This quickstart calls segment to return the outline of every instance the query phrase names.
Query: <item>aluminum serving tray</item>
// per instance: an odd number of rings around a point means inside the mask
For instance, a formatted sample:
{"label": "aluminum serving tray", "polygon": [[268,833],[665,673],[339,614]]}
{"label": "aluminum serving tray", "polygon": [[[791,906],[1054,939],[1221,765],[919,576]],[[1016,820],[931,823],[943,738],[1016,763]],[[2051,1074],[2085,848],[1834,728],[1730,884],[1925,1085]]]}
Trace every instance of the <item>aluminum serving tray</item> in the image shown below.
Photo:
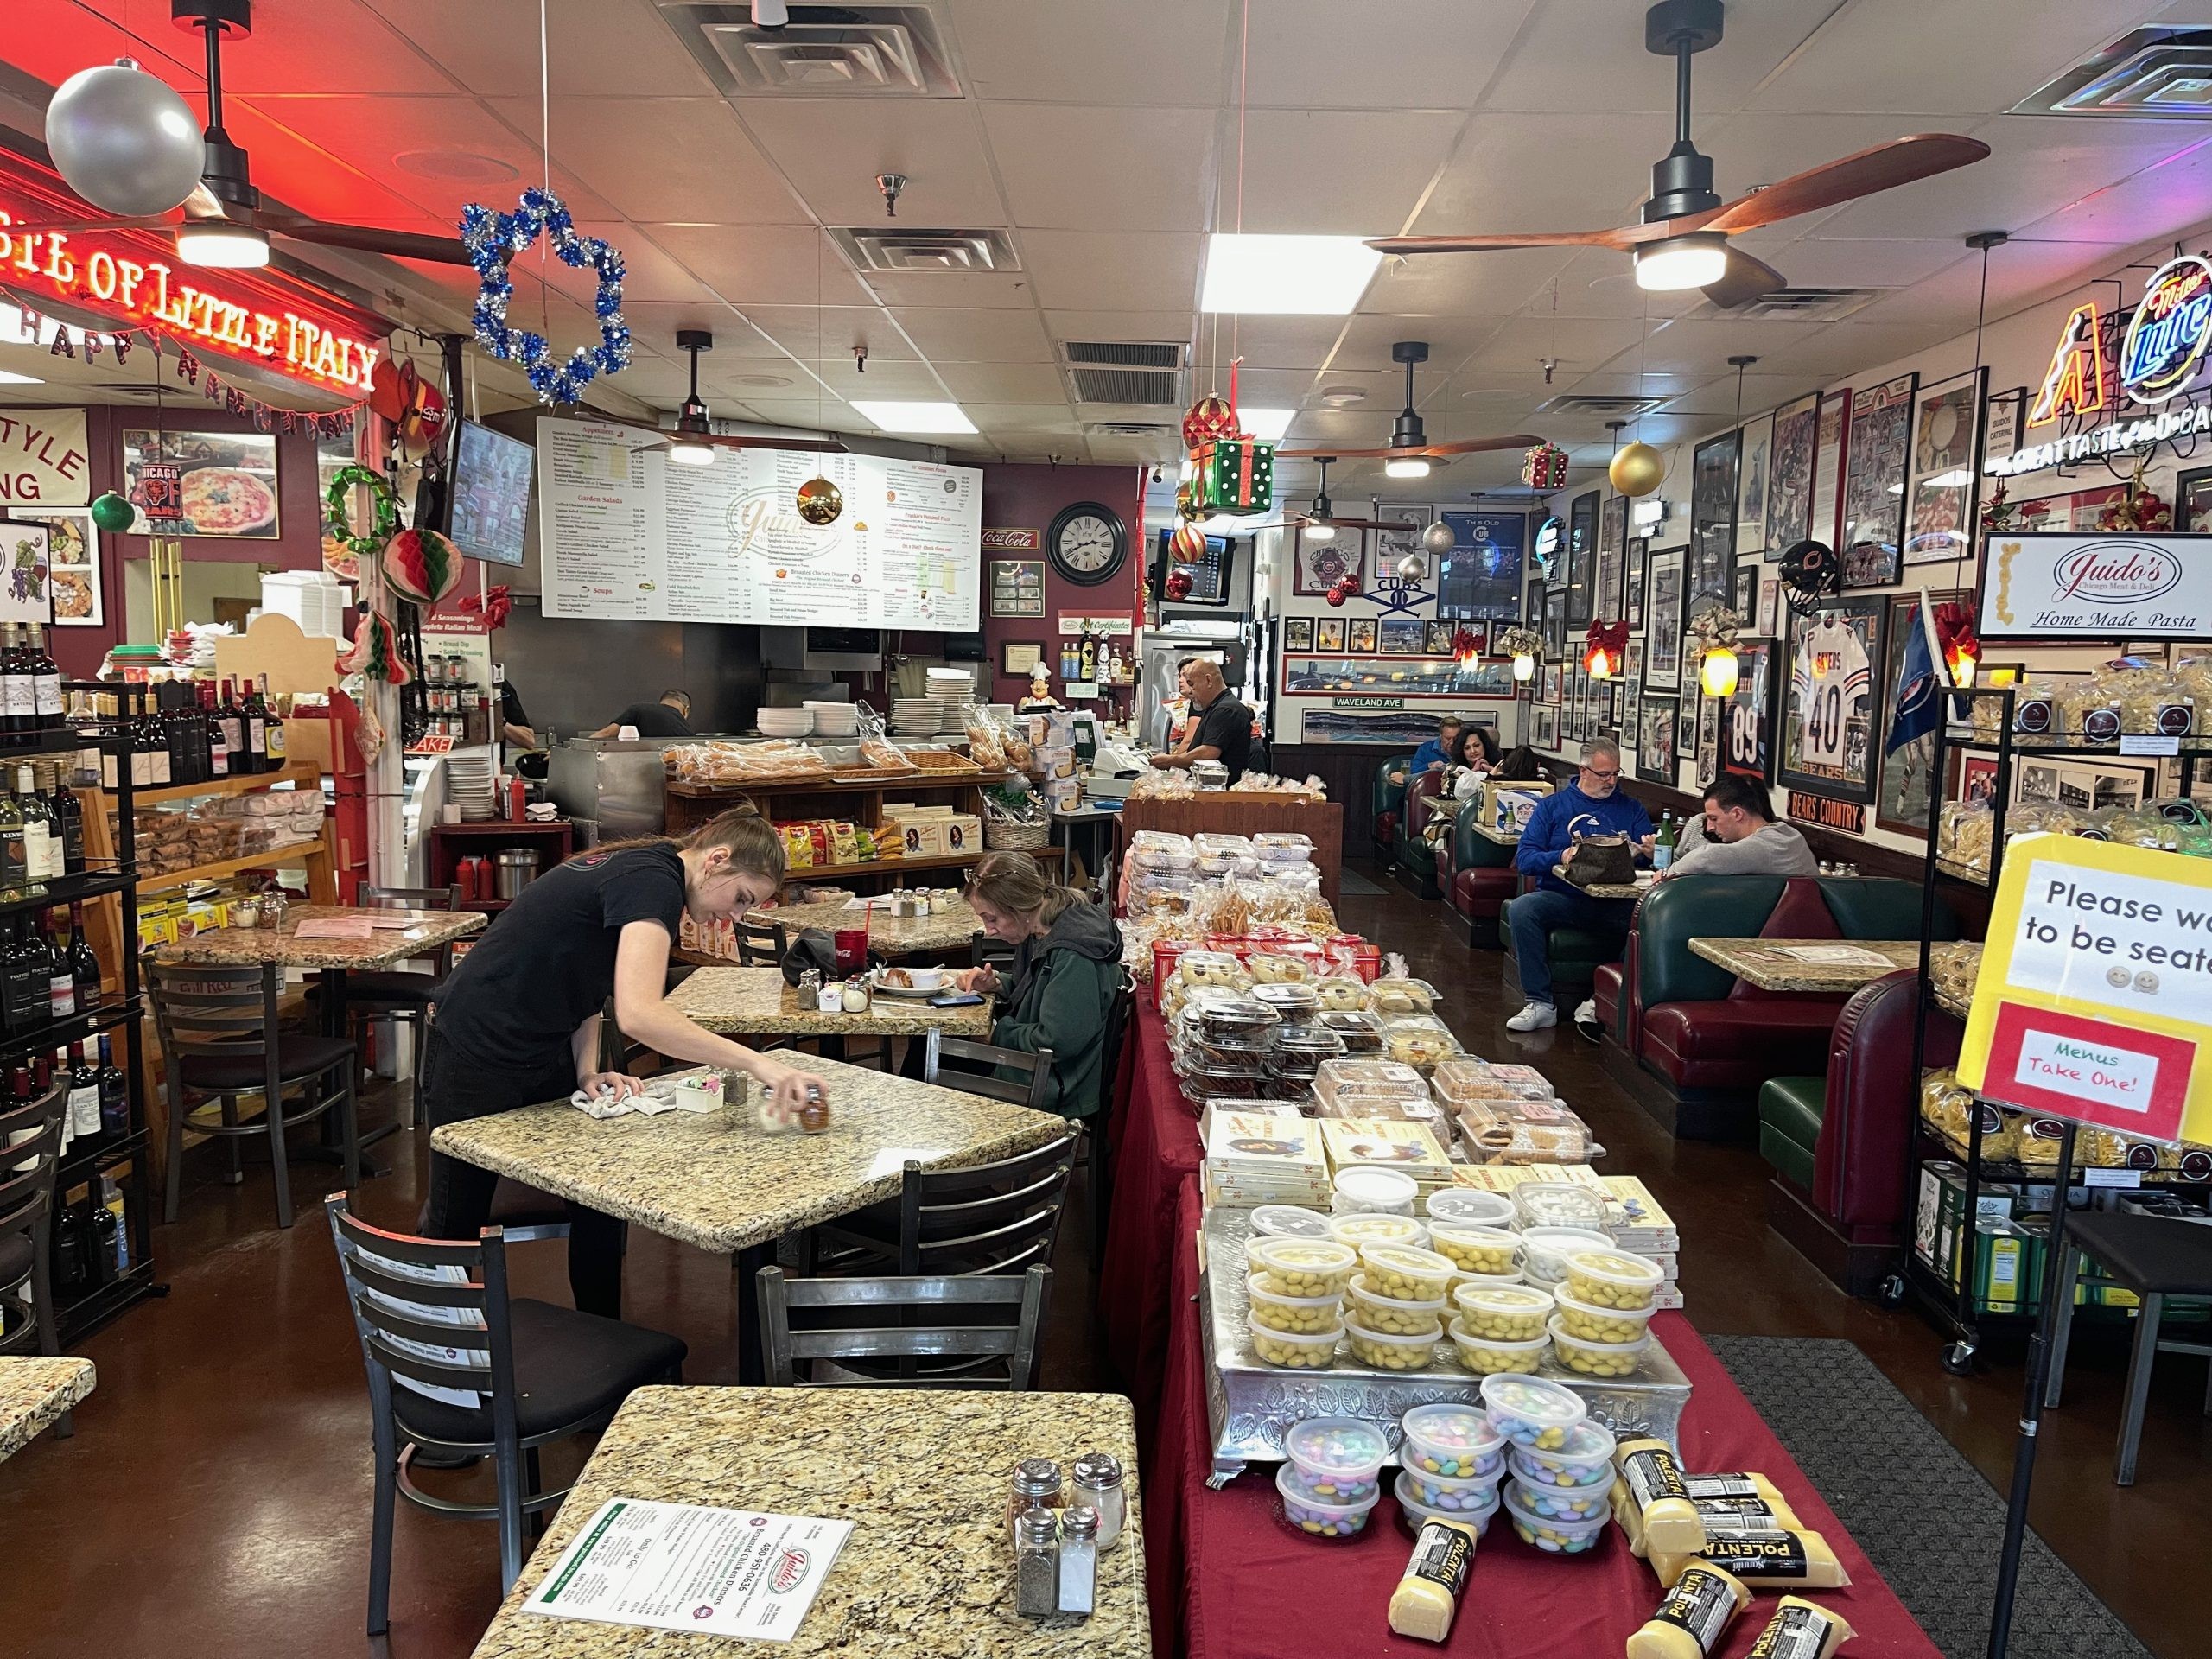
{"label": "aluminum serving tray", "polygon": [[[1204,1218],[1200,1294],[1210,1316],[1202,1319],[1214,1470],[1208,1484],[1220,1488],[1253,1463],[1281,1462],[1283,1436],[1297,1422],[1313,1417],[1348,1415],[1370,1421],[1383,1432],[1395,1452],[1402,1413],[1417,1405],[1441,1402],[1479,1402],[1479,1378],[1459,1365],[1447,1340],[1441,1347],[1446,1357],[1423,1372],[1394,1372],[1363,1369],[1344,1351],[1327,1371],[1288,1370],[1262,1363],[1249,1344],[1244,1244],[1250,1234],[1250,1211],[1216,1206]],[[1656,1338],[1638,1374],[1627,1379],[1592,1380],[1565,1370],[1548,1356],[1535,1374],[1572,1388],[1585,1401],[1591,1417],[1618,1435],[1657,1437],[1679,1450],[1678,1427],[1691,1384]]]}

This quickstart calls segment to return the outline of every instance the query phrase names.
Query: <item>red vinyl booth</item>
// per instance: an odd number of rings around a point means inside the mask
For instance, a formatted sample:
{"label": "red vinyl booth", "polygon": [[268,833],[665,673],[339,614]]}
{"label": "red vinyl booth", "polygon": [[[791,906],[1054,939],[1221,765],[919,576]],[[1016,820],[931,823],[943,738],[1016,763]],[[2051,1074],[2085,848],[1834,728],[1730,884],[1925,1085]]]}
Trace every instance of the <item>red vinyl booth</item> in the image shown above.
{"label": "red vinyl booth", "polygon": [[1499,944],[1499,916],[1503,904],[1521,890],[1521,879],[1513,861],[1515,848],[1479,834],[1482,804],[1479,798],[1461,802],[1455,816],[1452,834],[1435,849],[1438,886],[1452,910],[1467,924],[1467,943],[1473,948],[1496,948]]}
{"label": "red vinyl booth", "polygon": [[1418,897],[1432,899],[1440,897],[1435,852],[1421,840],[1422,832],[1433,815],[1452,811],[1453,802],[1441,793],[1445,774],[1441,772],[1427,772],[1409,781],[1405,794],[1401,837],[1395,850],[1393,870],[1398,880]]}

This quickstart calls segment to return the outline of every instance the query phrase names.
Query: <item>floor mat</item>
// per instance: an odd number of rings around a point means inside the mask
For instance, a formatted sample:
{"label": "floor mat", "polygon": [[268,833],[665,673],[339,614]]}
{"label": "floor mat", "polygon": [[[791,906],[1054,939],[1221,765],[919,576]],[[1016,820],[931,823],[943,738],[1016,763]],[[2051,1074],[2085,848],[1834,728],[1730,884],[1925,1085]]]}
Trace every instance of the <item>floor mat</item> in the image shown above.
{"label": "floor mat", "polygon": [[1339,889],[1342,896],[1370,897],[1383,895],[1386,889],[1357,870],[1345,867],[1339,871]]}
{"label": "floor mat", "polygon": [[[1853,1343],[1842,1340],[1718,1336],[1707,1338],[1733,1378],[1930,1638],[1950,1659],[1977,1659],[1986,1652],[2005,1506],[2004,1498]],[[2026,1540],[2010,1645],[2010,1659],[2149,1659],[2149,1651],[2032,1530]]]}

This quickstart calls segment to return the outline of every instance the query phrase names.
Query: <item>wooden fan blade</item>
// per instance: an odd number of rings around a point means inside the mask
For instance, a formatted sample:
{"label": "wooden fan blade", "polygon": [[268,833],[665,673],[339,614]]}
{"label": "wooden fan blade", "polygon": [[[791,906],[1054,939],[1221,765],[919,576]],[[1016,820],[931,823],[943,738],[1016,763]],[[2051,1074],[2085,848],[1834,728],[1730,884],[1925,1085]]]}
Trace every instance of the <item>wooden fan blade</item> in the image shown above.
{"label": "wooden fan blade", "polygon": [[1634,226],[1602,230],[1574,232],[1511,233],[1486,236],[1406,236],[1368,239],[1366,245],[1389,255],[1467,252],[1538,247],[1601,246],[1625,251],[1642,241],[1669,233],[1668,229]]}
{"label": "wooden fan blade", "polygon": [[331,224],[305,218],[264,213],[254,215],[250,222],[263,229],[299,241],[415,260],[465,265],[471,262],[459,238],[430,236],[369,227]]}
{"label": "wooden fan blade", "polygon": [[1512,434],[1485,438],[1433,444],[1416,453],[1433,458],[1441,458],[1457,454],[1509,449],[1524,449],[1535,447],[1545,441],[1540,437],[1526,434]]}
{"label": "wooden fan blade", "polygon": [[1727,250],[1727,265],[1720,280],[1704,288],[1702,291],[1713,304],[1724,309],[1734,309],[1787,286],[1786,278],[1773,268],[1732,246]]}
{"label": "wooden fan blade", "polygon": [[1909,136],[1802,172],[1725,205],[1702,228],[1728,235],[1851,201],[1980,161],[1992,153],[1987,144],[1963,136],[1937,133]]}

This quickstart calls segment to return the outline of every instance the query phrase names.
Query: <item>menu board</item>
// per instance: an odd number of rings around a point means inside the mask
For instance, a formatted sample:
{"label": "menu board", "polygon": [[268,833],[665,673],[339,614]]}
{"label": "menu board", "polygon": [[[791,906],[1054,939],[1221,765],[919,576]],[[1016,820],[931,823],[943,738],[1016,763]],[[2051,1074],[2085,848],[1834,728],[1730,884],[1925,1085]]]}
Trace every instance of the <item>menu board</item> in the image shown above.
{"label": "menu board", "polygon": [[[664,435],[620,424],[543,417],[537,422],[544,614],[561,617],[973,631],[980,623],[982,471],[975,467],[849,454],[717,446],[712,466],[670,464]],[[825,476],[843,495],[843,512],[826,527],[806,523],[795,506],[799,485]]]}

